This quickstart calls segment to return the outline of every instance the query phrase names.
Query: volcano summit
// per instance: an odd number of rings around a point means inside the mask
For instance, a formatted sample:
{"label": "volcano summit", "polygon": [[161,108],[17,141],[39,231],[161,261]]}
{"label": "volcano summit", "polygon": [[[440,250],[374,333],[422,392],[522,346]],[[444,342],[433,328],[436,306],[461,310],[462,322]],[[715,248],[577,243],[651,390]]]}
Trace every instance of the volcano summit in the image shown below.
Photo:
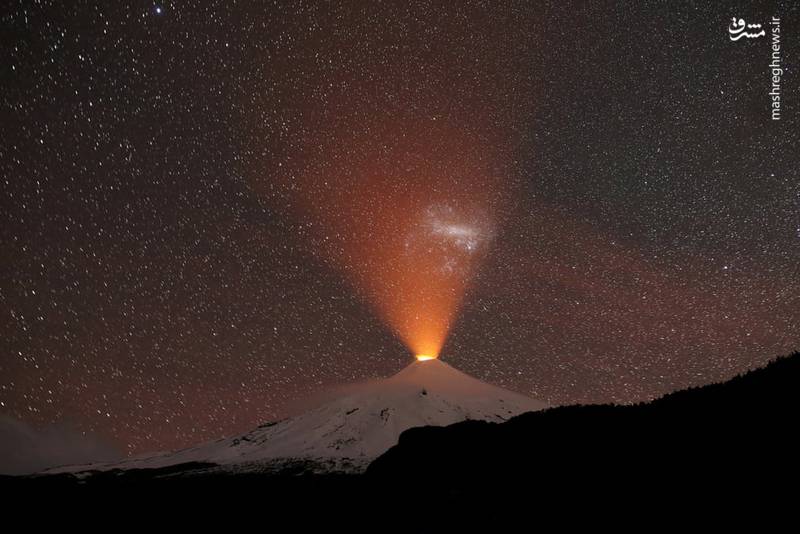
{"label": "volcano summit", "polygon": [[295,417],[264,425],[237,437],[221,439],[183,450],[140,457],[111,464],[95,464],[51,469],[47,473],[88,473],[95,471],[166,468],[182,464],[203,465],[206,470],[230,472],[279,472],[288,466],[304,465],[304,470],[315,472],[361,472],[373,460],[398,442],[399,435],[408,428],[428,425],[443,426],[469,419],[500,422],[524,412],[540,410],[547,407],[544,403],[476,379],[435,358],[416,361],[389,378],[355,386],[344,395]]}

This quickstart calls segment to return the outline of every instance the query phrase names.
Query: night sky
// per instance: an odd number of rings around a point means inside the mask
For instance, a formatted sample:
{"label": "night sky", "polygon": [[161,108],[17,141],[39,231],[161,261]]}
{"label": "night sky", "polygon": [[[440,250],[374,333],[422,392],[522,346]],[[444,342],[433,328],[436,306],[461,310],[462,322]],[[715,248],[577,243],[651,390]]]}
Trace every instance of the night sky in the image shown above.
{"label": "night sky", "polygon": [[[38,427],[65,421],[130,453],[179,447],[238,432],[291,413],[293,403],[328,386],[393,374],[431,346],[450,364],[479,378],[552,403],[641,401],[673,390],[723,379],[800,348],[800,135],[796,63],[798,4],[701,2],[580,2],[458,3],[163,2],[19,2],[0,12],[2,51],[0,105],[0,414]],[[782,20],[782,120],[770,120],[769,38],[729,40],[728,25],[733,15],[764,24],[775,14]]]}

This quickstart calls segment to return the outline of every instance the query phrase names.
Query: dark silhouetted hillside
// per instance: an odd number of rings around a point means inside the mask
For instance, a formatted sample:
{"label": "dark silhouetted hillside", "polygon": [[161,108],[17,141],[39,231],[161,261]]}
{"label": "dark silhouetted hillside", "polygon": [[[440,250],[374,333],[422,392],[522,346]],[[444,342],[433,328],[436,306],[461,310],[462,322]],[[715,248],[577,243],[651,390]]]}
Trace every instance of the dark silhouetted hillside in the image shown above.
{"label": "dark silhouetted hillside", "polygon": [[597,492],[632,492],[671,487],[697,494],[705,489],[731,491],[746,482],[749,491],[762,484],[788,483],[795,488],[798,471],[798,441],[796,427],[800,394],[800,352],[726,382],[674,393],[649,403],[627,406],[605,405],[559,407],[541,412],[523,414],[499,425],[470,421],[445,427],[412,428],[401,435],[399,443],[370,465],[366,476],[377,481],[412,483],[433,492],[464,492],[471,488],[486,488],[496,481],[511,479],[528,487],[533,494],[544,491]]}
{"label": "dark silhouetted hillside", "polygon": [[[372,463],[365,475],[314,475],[301,463],[281,473],[224,472],[205,464],[183,464],[164,469],[118,470],[81,477],[58,475],[31,477],[0,477],[0,488],[22,499],[49,495],[83,501],[104,501],[132,495],[161,507],[180,499],[220,508],[223,502],[235,509],[254,510],[263,506],[272,514],[281,514],[290,506],[327,507],[344,517],[349,509],[382,514],[404,504],[404,517],[417,528],[419,514],[441,515],[451,521],[456,509],[458,519],[469,523],[474,512],[499,513],[512,509],[536,522],[545,514],[561,519],[579,519],[592,524],[599,513],[614,509],[629,518],[634,511],[658,510],[658,515],[701,511],[713,520],[724,505],[727,516],[743,507],[774,512],[793,510],[797,490],[798,470],[796,427],[800,379],[800,353],[727,382],[674,393],[651,403],[628,406],[597,405],[564,407],[527,413],[500,424],[470,421],[445,427],[420,427],[402,433],[399,444]],[[562,506],[570,510],[569,517],[560,515]]]}

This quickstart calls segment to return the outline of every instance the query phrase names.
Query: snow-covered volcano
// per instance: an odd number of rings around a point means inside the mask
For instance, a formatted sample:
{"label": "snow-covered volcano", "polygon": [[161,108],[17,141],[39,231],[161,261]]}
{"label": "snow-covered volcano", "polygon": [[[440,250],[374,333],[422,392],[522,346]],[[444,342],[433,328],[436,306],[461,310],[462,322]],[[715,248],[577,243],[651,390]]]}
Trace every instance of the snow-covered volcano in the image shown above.
{"label": "snow-covered volcano", "polygon": [[468,419],[500,422],[520,413],[544,409],[546,404],[475,379],[437,359],[427,361],[416,361],[390,378],[359,385],[334,400],[298,416],[263,425],[243,435],[218,440],[183,450],[132,459],[117,463],[55,469],[48,472],[159,468],[190,462],[200,462],[223,466],[228,470],[275,470],[288,461],[309,461],[325,469],[361,471],[372,460],[397,443],[400,433],[411,427],[430,425],[443,426]]}

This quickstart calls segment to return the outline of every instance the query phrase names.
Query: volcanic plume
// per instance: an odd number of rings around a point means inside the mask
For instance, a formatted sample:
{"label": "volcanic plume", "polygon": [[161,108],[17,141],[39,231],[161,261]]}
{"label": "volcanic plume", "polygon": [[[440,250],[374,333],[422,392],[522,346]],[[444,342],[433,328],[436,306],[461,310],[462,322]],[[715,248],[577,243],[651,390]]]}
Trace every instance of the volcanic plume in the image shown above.
{"label": "volcanic plume", "polygon": [[340,133],[332,138],[351,147],[346,158],[329,143],[320,143],[315,154],[308,158],[302,175],[294,177],[293,190],[300,207],[299,216],[310,220],[320,242],[320,250],[346,277],[406,346],[417,356],[438,356],[476,268],[486,253],[496,227],[496,214],[503,204],[502,198],[492,196],[487,192],[502,190],[493,183],[502,178],[502,171],[485,148],[487,141],[466,131],[431,121],[408,121],[402,124],[376,121],[367,129],[371,135],[348,136]]}
{"label": "volcanic plume", "polygon": [[[289,54],[284,50],[273,50],[257,89],[242,105],[248,112],[247,174],[257,194],[298,223],[304,235],[310,226],[315,251],[339,270],[414,355],[437,356],[478,267],[513,197],[518,141],[513,128],[529,114],[531,106],[523,103],[531,79],[525,78],[512,88],[503,83],[502,73],[517,62],[515,34],[507,32],[512,20],[482,6],[467,6],[459,17],[431,13],[435,20],[416,21],[402,5],[389,14],[372,4],[356,8],[332,8],[326,19],[337,20],[333,31],[309,33],[306,26],[287,25],[287,40],[314,53]],[[425,32],[427,45],[420,49],[409,48],[408,32]],[[459,54],[453,54],[453,40],[440,38],[445,30],[458,37]],[[398,22],[397,28],[374,22],[388,17]],[[492,61],[480,61],[487,49],[493,51]],[[266,120],[279,115],[279,122]]]}

